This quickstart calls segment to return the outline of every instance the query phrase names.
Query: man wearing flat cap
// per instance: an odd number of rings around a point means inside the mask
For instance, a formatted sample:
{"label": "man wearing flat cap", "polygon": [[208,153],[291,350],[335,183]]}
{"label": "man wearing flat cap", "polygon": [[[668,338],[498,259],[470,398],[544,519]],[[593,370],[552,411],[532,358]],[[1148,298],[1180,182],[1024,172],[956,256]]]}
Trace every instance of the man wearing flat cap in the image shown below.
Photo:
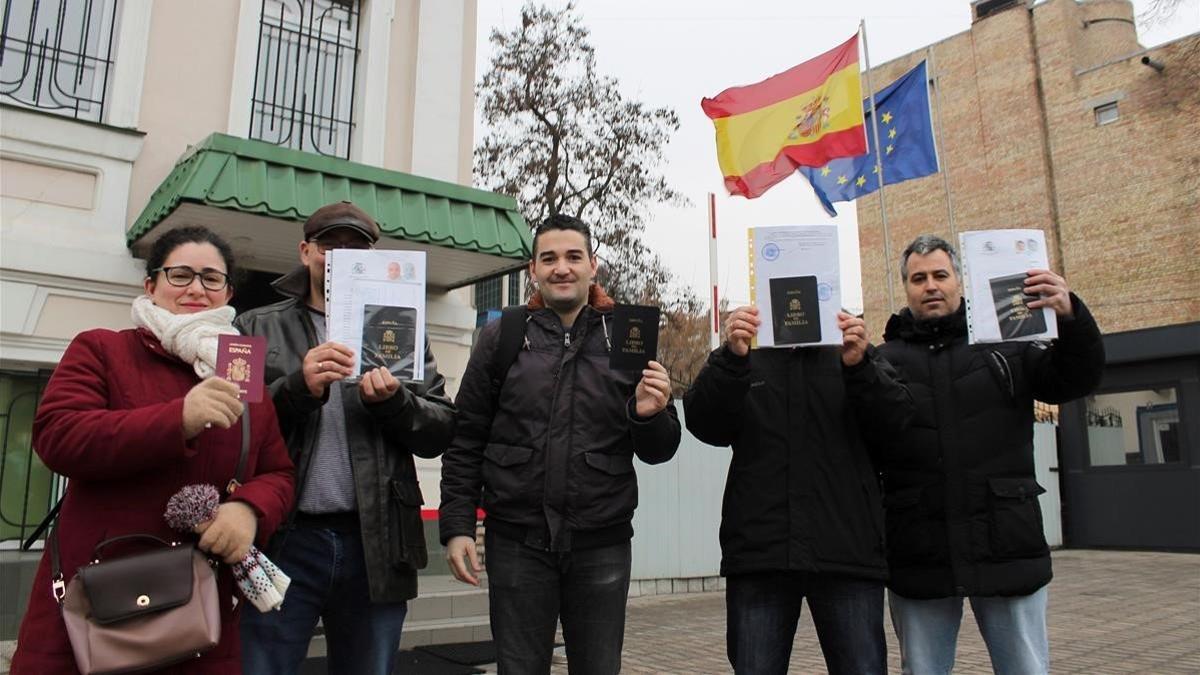
{"label": "man wearing flat cap", "polygon": [[242,314],[235,323],[244,334],[265,336],[268,341],[265,376],[297,474],[296,508],[272,541],[269,556],[292,580],[281,611],[264,614],[247,610],[241,618],[244,671],[249,675],[298,672],[319,618],[323,622],[330,673],[391,674],[409,599],[417,595],[416,573],[427,561],[414,456],[431,458],[440,455],[453,437],[454,414],[427,340],[424,382],[400,383],[385,367],[370,370],[354,381],[354,354],[346,346],[326,340],[324,288],[326,253],[335,248],[370,249],[381,235],[372,216],[345,200],[319,208],[305,223],[299,249],[301,265],[272,284],[287,300]]}

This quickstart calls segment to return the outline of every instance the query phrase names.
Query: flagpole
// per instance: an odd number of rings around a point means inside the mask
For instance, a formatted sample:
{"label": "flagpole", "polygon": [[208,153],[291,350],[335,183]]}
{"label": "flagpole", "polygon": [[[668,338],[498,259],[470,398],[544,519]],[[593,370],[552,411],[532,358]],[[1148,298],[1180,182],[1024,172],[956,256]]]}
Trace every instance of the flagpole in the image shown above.
{"label": "flagpole", "polygon": [[710,347],[714,350],[719,347],[720,333],[719,299],[717,277],[718,272],[717,259],[717,242],[716,223],[715,194],[710,192],[708,195],[709,229],[709,265],[712,309],[712,319],[710,337]]}
{"label": "flagpole", "polygon": [[945,162],[945,146],[942,134],[942,96],[939,78],[934,63],[934,51],[932,46],[927,46],[927,60],[929,77],[934,84],[935,100],[936,130],[935,138],[938,163],[938,169],[942,173],[948,219],[951,236],[951,243],[957,246],[957,235],[956,226],[953,214],[952,195],[949,180],[948,168]]}
{"label": "flagpole", "polygon": [[866,71],[866,84],[868,89],[871,108],[872,122],[871,126],[873,135],[876,161],[875,167],[879,182],[878,194],[880,206],[882,230],[884,239],[884,259],[887,291],[888,295],[885,306],[885,310],[887,314],[891,313],[894,300],[894,292],[892,275],[890,270],[891,254],[890,235],[887,222],[887,215],[884,188],[885,183],[882,162],[884,151],[879,139],[878,116],[876,109],[875,93],[871,82],[871,67],[865,22],[863,18],[860,23]]}

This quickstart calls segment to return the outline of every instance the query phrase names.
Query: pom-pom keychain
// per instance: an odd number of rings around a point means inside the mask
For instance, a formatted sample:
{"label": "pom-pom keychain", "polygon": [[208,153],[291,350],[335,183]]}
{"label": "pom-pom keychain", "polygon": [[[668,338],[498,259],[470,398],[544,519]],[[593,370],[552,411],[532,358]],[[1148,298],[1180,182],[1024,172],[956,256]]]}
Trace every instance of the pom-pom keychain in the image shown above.
{"label": "pom-pom keychain", "polygon": [[[280,609],[287,589],[291,580],[260,551],[252,545],[244,558],[232,566],[234,577],[243,595],[258,609],[263,612]],[[220,494],[216,487],[208,484],[194,484],[183,488],[170,498],[163,517],[172,529],[184,532],[194,532],[196,525],[214,519],[220,504]]]}

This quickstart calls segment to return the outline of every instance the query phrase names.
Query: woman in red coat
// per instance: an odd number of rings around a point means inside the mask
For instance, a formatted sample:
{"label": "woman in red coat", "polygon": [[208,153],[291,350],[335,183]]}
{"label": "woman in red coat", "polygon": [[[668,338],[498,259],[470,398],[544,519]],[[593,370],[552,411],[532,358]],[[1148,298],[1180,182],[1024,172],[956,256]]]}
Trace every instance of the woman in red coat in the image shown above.
{"label": "woman in red coat", "polygon": [[[57,525],[62,571],[67,580],[91,558],[95,544],[117,535],[147,533],[168,540],[180,538],[165,522],[163,514],[169,498],[186,485],[209,482],[223,492],[235,473],[241,449],[241,404],[234,384],[214,376],[217,334],[235,333],[228,278],[233,262],[228,244],[203,227],[171,230],[156,241],[147,261],[146,295],[134,300],[133,317],[136,328],[117,332],[99,329],[82,333],[71,342],[47,386],[34,422],[33,444],[46,466],[70,479]],[[220,506],[214,519],[199,526],[199,548],[228,563],[239,561],[256,540],[262,545],[289,511],[293,498],[293,471],[269,395],[260,403],[249,404],[252,434],[244,484]],[[59,606],[52,596],[49,553],[40,562],[12,664],[13,675],[78,673]],[[239,614],[247,603],[238,596],[229,566],[220,565],[218,577],[222,630],[219,646],[199,657],[161,671],[165,673],[240,673]]]}

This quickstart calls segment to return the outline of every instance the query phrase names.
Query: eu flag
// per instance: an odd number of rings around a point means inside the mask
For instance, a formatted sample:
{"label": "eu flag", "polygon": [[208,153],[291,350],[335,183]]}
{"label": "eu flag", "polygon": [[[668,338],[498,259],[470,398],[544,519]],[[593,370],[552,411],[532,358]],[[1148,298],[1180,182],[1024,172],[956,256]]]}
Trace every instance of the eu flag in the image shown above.
{"label": "eu flag", "polygon": [[[879,120],[879,140],[884,149],[882,165],[886,185],[934,174],[939,170],[931,123],[926,63],[922,62],[875,96]],[[836,159],[819,168],[801,167],[797,170],[808,179],[827,213],[837,215],[831,202],[850,201],[879,189],[876,161],[875,139],[871,127],[873,123],[869,96],[863,103],[868,142],[868,153],[850,158]]]}

